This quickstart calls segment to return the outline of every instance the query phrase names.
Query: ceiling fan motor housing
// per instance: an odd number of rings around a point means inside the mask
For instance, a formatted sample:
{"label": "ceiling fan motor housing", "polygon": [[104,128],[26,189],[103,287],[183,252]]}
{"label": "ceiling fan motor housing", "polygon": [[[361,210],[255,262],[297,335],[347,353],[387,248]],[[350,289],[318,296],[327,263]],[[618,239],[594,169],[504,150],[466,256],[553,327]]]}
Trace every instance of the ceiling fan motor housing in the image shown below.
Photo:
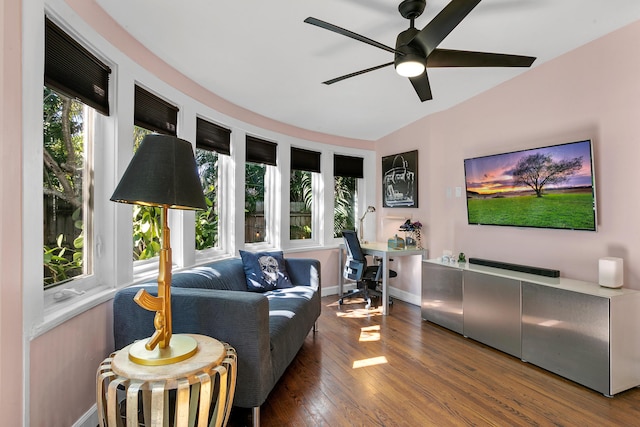
{"label": "ceiling fan motor housing", "polygon": [[424,66],[426,66],[426,56],[419,47],[414,44],[410,43],[419,32],[416,28],[412,27],[398,34],[396,42],[396,51],[394,58],[394,65],[397,70],[398,65],[405,62],[415,62],[420,63]]}

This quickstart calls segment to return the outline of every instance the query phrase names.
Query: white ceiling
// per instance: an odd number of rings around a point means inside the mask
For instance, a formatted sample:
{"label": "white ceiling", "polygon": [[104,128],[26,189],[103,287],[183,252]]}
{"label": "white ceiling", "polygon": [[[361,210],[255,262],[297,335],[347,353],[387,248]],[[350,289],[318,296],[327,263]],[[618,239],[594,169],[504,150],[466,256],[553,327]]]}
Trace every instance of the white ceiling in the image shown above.
{"label": "white ceiling", "polygon": [[[320,83],[329,79],[391,61],[394,54],[302,22],[308,15],[329,22],[393,47],[397,34],[409,26],[396,10],[400,0],[271,0],[267,1],[159,0],[95,0],[132,35],[157,55],[195,81],[230,102],[275,120],[306,129],[345,137],[375,140],[425,116],[448,108],[528,70],[519,68],[444,68],[428,70],[434,99],[421,103],[408,80],[397,75],[391,66],[328,86]],[[640,0],[483,0],[439,46],[443,48],[517,54],[537,57],[534,67],[640,18]],[[449,0],[428,0],[425,12],[415,22],[420,30],[447,4]]]}

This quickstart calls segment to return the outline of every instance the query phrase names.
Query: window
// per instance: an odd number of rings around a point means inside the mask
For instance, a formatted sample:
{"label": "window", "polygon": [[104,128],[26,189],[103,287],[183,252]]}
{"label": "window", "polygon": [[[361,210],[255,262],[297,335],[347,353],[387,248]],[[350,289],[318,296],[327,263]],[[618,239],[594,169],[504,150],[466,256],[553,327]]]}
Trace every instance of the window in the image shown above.
{"label": "window", "polygon": [[268,229],[267,225],[270,213],[268,207],[268,198],[265,196],[269,189],[266,184],[269,168],[276,165],[276,158],[277,144],[247,135],[246,140],[245,190],[245,243],[254,243],[269,242]]}
{"label": "window", "polygon": [[91,248],[91,210],[88,202],[92,193],[91,182],[86,178],[90,175],[91,159],[89,155],[92,135],[85,131],[85,123],[91,121],[92,109],[64,95],[58,93],[45,86],[43,102],[44,124],[43,152],[44,164],[43,174],[44,206],[44,280],[45,288],[62,283],[71,278],[92,273],[90,251],[85,251],[85,236],[87,241],[86,248]]}
{"label": "window", "polygon": [[334,201],[334,238],[342,237],[341,231],[346,229],[355,230],[356,218],[357,196],[358,178],[363,178],[363,159],[359,157],[354,157],[334,154],[334,192],[335,196]]}
{"label": "window", "polygon": [[290,197],[290,239],[294,240],[311,239],[313,228],[313,212],[314,208],[313,197],[313,183],[314,175],[320,172],[320,153],[318,152],[292,147],[291,152]]}
{"label": "window", "polygon": [[219,221],[220,217],[219,202],[219,167],[220,155],[230,155],[230,130],[197,117],[196,132],[196,160],[207,206],[206,210],[196,212],[196,219],[195,223],[196,231],[196,250],[201,250],[220,247],[219,234]]}
{"label": "window", "polygon": [[[178,108],[136,85],[134,101],[134,152],[147,134],[158,133],[176,136]],[[133,260],[138,261],[153,258],[159,255],[161,248],[161,208],[133,205]]]}
{"label": "window", "polygon": [[45,19],[45,64],[43,100],[43,210],[44,214],[43,229],[43,280],[45,289],[60,285],[76,278],[93,275],[93,212],[91,202],[93,198],[93,146],[94,142],[93,127],[96,111],[109,115],[108,93],[110,69],[48,19]]}

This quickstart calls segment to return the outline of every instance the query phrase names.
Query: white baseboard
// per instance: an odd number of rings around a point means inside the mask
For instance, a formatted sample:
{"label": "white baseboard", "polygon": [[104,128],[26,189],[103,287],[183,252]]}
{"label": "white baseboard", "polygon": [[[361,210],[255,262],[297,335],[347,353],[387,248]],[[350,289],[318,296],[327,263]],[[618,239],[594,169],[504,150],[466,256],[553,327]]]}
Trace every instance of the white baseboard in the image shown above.
{"label": "white baseboard", "polygon": [[[334,295],[338,295],[338,289],[339,289],[338,285],[334,285],[336,286],[325,287],[323,286],[321,290],[321,295],[322,297]],[[343,284],[343,292],[348,291],[352,289],[355,289],[355,283],[351,283],[347,284]]]}
{"label": "white baseboard", "polygon": [[416,295],[390,286],[389,291],[390,296],[398,300],[400,300],[413,305],[421,306],[421,295]]}
{"label": "white baseboard", "polygon": [[91,408],[76,421],[71,427],[95,427],[99,424],[97,410],[97,404],[94,404]]}

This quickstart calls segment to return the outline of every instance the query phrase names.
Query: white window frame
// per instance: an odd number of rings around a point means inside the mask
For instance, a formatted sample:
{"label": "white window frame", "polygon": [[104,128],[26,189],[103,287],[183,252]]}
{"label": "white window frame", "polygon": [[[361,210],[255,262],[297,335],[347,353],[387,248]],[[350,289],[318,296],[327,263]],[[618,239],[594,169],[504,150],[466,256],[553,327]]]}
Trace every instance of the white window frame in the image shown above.
{"label": "white window frame", "polygon": [[98,235],[95,216],[97,212],[94,208],[92,202],[95,198],[95,192],[91,177],[100,176],[104,173],[101,169],[105,166],[94,161],[94,151],[100,152],[100,148],[95,146],[96,139],[102,139],[95,133],[96,125],[104,116],[84,104],[83,113],[83,122],[84,126],[83,133],[84,144],[83,161],[84,165],[83,176],[83,221],[85,226],[84,233],[84,246],[83,253],[85,265],[89,264],[90,272],[74,277],[63,283],[55,284],[48,289],[44,290],[45,306],[48,310],[56,305],[74,297],[83,294],[100,285],[98,279],[102,265],[94,259],[100,250],[95,243]]}
{"label": "white window frame", "polygon": [[[286,231],[284,225],[285,221],[283,221],[283,231],[286,235],[286,239],[290,248],[303,248],[316,246],[320,245],[324,232],[321,212],[324,205],[323,180],[323,176],[322,172],[310,172],[312,181],[312,196],[311,219],[312,234],[310,239],[291,239],[290,234],[290,222],[291,214],[290,209],[290,187],[286,193],[283,190],[282,195],[287,194],[289,195],[286,199],[285,203],[287,207],[287,222]],[[287,179],[290,186],[290,179],[291,175],[289,171]]]}
{"label": "white window frame", "polygon": [[[350,156],[357,156],[363,158],[363,171],[364,178],[357,179],[357,196],[355,216],[355,225],[357,230],[359,219],[366,210],[368,206],[376,206],[377,197],[376,193],[377,183],[375,179],[372,178],[376,176],[376,156],[374,152],[362,150],[346,150],[332,152],[331,155],[332,162],[334,154]],[[368,214],[365,218],[365,231],[368,236],[372,236],[367,240],[378,240],[374,238],[381,223],[377,222],[378,212]],[[334,217],[334,199],[329,199],[331,215],[327,215],[328,219],[326,224],[328,240],[338,245],[343,243],[343,237],[333,237]],[[331,167],[331,192],[333,192],[335,181],[333,173],[333,167]],[[374,230],[371,234],[368,230]],[[324,208],[327,209],[327,203]]]}
{"label": "white window frame", "polygon": [[229,229],[230,225],[229,216],[231,215],[231,211],[228,207],[230,204],[227,199],[229,194],[228,189],[228,183],[230,178],[231,162],[230,156],[217,153],[218,157],[217,197],[218,209],[218,246],[201,250],[195,250],[195,256],[196,262],[205,262],[208,260],[224,257],[228,254]]}
{"label": "white window frame", "polygon": [[[93,274],[73,278],[69,282],[45,291],[43,280],[43,185],[42,181],[43,151],[42,93],[44,84],[44,15],[41,7],[25,7],[23,14],[23,50],[31,54],[23,56],[22,78],[23,82],[22,126],[23,132],[23,162],[22,215],[23,257],[22,274],[24,282],[24,325],[27,336],[31,338],[38,336],[91,307],[106,301],[112,296],[115,278],[109,271],[113,270],[114,260],[109,249],[114,245],[112,213],[103,201],[114,174],[111,166],[113,162],[116,118],[113,114],[107,117],[97,112],[93,114],[93,123],[87,123],[85,133],[93,128],[93,157],[106,160],[93,163],[93,195],[91,199],[93,215],[93,240],[90,248],[84,248],[93,253]],[[78,21],[71,25],[54,12],[46,10],[47,16],[72,37],[114,70],[116,66],[76,29],[84,25]],[[74,289],[65,293],[70,297],[56,300],[53,295],[65,289]],[[116,78],[111,74],[110,89],[116,88]],[[112,107],[115,98],[114,91],[110,90],[110,104]]]}
{"label": "white window frame", "polygon": [[[250,243],[244,242],[246,236],[244,236],[244,191],[242,192],[243,212],[242,218],[243,228],[242,238],[244,249],[255,252],[268,250],[280,247],[280,235],[279,224],[276,224],[276,219],[281,217],[280,201],[281,197],[280,192],[274,190],[280,188],[281,176],[279,172],[280,166],[264,165],[265,169],[264,186],[264,206],[265,228],[265,238],[263,242]],[[243,164],[243,176],[246,176],[246,161]]]}

